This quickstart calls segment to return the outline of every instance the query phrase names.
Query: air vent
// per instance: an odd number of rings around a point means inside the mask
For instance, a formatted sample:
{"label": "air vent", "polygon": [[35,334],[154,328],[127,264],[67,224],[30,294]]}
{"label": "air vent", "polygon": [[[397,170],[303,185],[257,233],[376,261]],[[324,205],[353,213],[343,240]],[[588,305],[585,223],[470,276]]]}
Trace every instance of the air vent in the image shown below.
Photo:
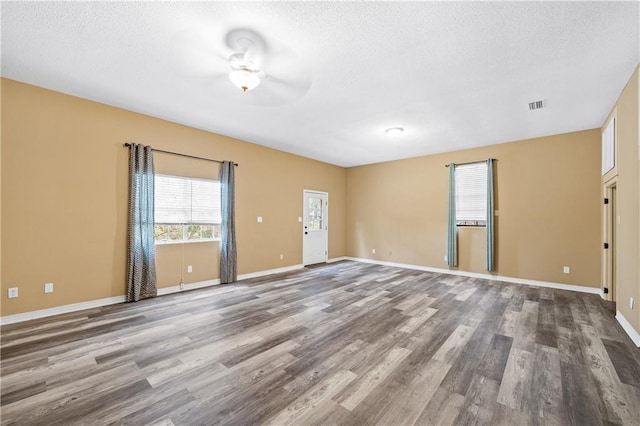
{"label": "air vent", "polygon": [[529,110],[534,111],[532,110],[542,109],[543,107],[543,100],[537,100],[539,101],[530,102],[529,105]]}

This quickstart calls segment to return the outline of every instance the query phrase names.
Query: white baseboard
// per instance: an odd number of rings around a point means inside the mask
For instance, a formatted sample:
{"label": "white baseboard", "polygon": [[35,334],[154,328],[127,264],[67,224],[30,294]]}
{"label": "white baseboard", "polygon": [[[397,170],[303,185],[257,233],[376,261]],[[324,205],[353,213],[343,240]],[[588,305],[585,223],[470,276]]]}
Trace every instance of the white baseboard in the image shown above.
{"label": "white baseboard", "polygon": [[[68,313],[125,302],[127,298],[123,295],[113,297],[83,302],[66,305],[34,311],[0,317],[0,326],[41,318]],[[219,279],[214,279],[198,282],[185,284],[182,290],[179,285],[169,287],[159,288],[157,292],[158,296],[166,295],[191,290],[208,287],[221,284]],[[280,273],[302,269],[304,265],[295,265],[285,267],[238,275],[238,281]]]}
{"label": "white baseboard", "polygon": [[208,287],[221,284],[219,279],[213,279],[199,282],[191,283],[185,283],[181,290],[180,285],[168,287],[160,288],[157,291],[158,296],[176,293],[183,291],[193,290],[196,289]]}
{"label": "white baseboard", "polygon": [[389,266],[446,274],[471,277],[498,281],[542,287],[566,290],[595,294],[601,294],[601,289],[591,287],[541,281],[503,276],[499,275],[476,273],[463,271],[429,267],[424,266],[382,261],[360,258],[347,257],[344,259],[361,262]]}
{"label": "white baseboard", "polygon": [[74,312],[82,310],[116,304],[125,302],[125,295],[77,303],[50,308],[34,311],[0,317],[0,325],[5,325],[56,315]]}
{"label": "white baseboard", "polygon": [[616,318],[619,323],[634,343],[636,346],[640,348],[640,335],[627,320],[620,311],[616,311]]}
{"label": "white baseboard", "polygon": [[[468,272],[406,264],[343,256],[336,258],[328,259],[326,263],[332,263],[344,260],[348,260],[424,271],[501,281],[536,286],[590,293],[600,294],[601,290],[597,288],[539,281],[495,275]],[[0,325],[6,325],[55,315],[67,313],[125,302],[125,295],[71,304],[40,310],[0,317]],[[158,288],[158,296],[207,287],[221,284],[219,279],[214,279],[193,283],[185,284],[183,289],[177,286]],[[238,275],[238,281],[298,270],[305,267],[301,264]],[[616,317],[626,331],[636,343],[640,342],[640,337],[619,312]],[[635,333],[634,337],[629,330]]]}
{"label": "white baseboard", "polygon": [[289,272],[305,268],[301,263],[296,265],[288,266],[274,269],[255,272],[254,273],[242,274],[238,276],[238,281],[249,279],[275,274]]}

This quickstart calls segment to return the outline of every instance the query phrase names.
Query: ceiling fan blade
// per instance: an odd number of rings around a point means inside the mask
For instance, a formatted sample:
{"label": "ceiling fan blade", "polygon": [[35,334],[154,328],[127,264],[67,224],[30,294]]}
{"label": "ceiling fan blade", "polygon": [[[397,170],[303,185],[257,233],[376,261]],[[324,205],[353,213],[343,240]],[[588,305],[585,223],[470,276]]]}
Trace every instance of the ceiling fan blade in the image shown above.
{"label": "ceiling fan blade", "polygon": [[264,62],[264,70],[268,78],[275,78],[283,82],[300,86],[310,86],[311,82],[311,73],[305,63],[305,61],[294,52],[286,47],[281,45],[274,44],[273,48],[269,52]]}
{"label": "ceiling fan blade", "polygon": [[309,76],[299,75],[293,78],[289,79],[283,79],[273,75],[269,75],[265,77],[265,82],[270,85],[279,87],[283,90],[289,90],[297,93],[301,95],[305,94],[310,88],[312,84],[312,80]]}
{"label": "ceiling fan blade", "polygon": [[187,74],[203,76],[210,75],[216,73],[226,73],[229,69],[229,60],[227,56],[220,52],[223,50],[217,41],[211,37],[206,37],[200,33],[190,29],[176,32],[172,38],[173,44],[171,51],[174,60]]}
{"label": "ceiling fan blade", "polygon": [[254,105],[265,106],[278,106],[292,103],[303,97],[308,90],[309,85],[306,89],[301,89],[276,79],[267,78],[256,88],[244,94],[247,103]]}

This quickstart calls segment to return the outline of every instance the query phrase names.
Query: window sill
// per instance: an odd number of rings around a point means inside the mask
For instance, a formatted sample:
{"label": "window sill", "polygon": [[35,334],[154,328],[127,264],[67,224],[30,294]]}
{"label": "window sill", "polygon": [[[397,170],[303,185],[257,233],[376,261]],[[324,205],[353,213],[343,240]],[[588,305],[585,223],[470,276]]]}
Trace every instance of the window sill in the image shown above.
{"label": "window sill", "polygon": [[169,241],[156,241],[155,244],[157,246],[169,245],[184,244],[200,243],[215,242],[221,241],[221,239],[217,238],[219,239],[211,239],[191,240]]}

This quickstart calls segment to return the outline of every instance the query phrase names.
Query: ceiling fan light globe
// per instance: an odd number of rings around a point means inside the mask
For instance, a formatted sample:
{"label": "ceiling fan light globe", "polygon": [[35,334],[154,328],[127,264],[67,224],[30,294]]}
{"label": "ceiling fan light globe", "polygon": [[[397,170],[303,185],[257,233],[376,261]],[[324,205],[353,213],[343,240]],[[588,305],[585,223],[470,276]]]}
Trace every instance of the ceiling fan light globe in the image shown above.
{"label": "ceiling fan light globe", "polygon": [[260,84],[260,80],[258,76],[249,70],[245,69],[238,69],[230,72],[229,77],[233,84],[244,92],[251,90],[255,88]]}

